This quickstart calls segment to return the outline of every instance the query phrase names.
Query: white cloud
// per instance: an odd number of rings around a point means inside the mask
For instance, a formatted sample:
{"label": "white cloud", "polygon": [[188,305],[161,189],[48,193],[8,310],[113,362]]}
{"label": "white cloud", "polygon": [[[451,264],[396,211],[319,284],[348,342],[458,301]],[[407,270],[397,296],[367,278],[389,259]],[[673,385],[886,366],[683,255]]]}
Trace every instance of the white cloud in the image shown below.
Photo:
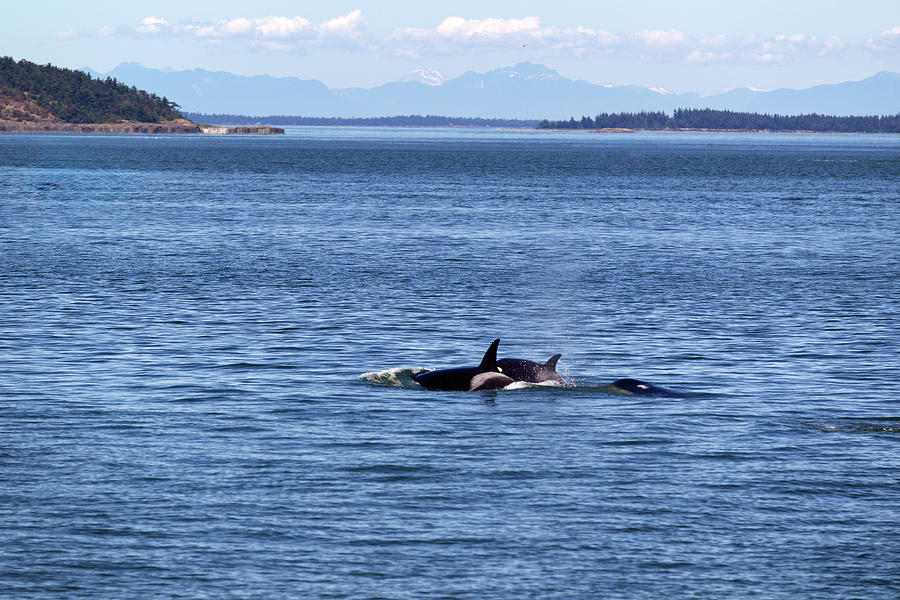
{"label": "white cloud", "polygon": [[314,29],[310,21],[301,17],[286,18],[288,17],[268,17],[270,18],[255,19],[255,24],[253,28],[253,33],[257,36],[263,39],[276,39],[309,38]]}
{"label": "white cloud", "polygon": [[466,19],[459,17],[447,17],[434,29],[407,28],[394,30],[384,41],[385,50],[394,54],[410,56],[511,49],[527,46],[534,49],[570,50],[580,54],[596,51],[604,51],[623,42],[621,38],[605,31],[591,29],[579,26],[572,28],[543,27],[538,17],[529,16],[515,19],[490,18],[486,19]]}
{"label": "white cloud", "polygon": [[684,45],[687,41],[685,36],[682,32],[673,29],[668,31],[656,30],[645,30],[633,35],[633,37],[636,41],[649,47],[664,48],[669,48]]}
{"label": "white cloud", "polygon": [[366,27],[366,23],[363,18],[360,10],[355,10],[344,16],[338,17],[324,23],[319,28],[321,32],[332,35],[339,35],[352,36],[356,35]]}
{"label": "white cloud", "polygon": [[338,47],[357,48],[366,48],[370,46],[367,42],[366,34],[367,24],[359,10],[355,10],[344,16],[338,17],[321,24],[317,29],[318,40],[320,44]]}
{"label": "white cloud", "polygon": [[445,38],[459,41],[463,41],[475,39],[496,40],[507,38],[511,35],[519,36],[532,34],[539,30],[540,23],[538,18],[532,16],[519,19],[505,19],[495,18],[480,20],[468,20],[458,17],[449,17],[443,20],[436,30],[437,34]]}
{"label": "white cloud", "polygon": [[158,34],[168,30],[169,26],[168,22],[164,19],[159,18],[152,16],[150,16],[143,19],[140,25],[135,28],[135,32],[142,34]]}
{"label": "white cloud", "polygon": [[823,41],[814,36],[798,33],[788,35],[778,35],[773,38],[759,42],[752,40],[742,45],[745,58],[750,61],[764,64],[769,63],[780,63],[817,58],[835,54],[846,48],[846,44],[839,38],[833,37]]}
{"label": "white cloud", "polygon": [[820,41],[816,36],[801,33],[781,34],[763,40],[752,34],[742,39],[731,39],[720,35],[702,39],[690,46],[690,51],[685,57],[685,62],[696,64],[725,63],[766,64],[782,64],[795,61],[806,60],[837,54],[847,48],[847,44],[837,36]]}
{"label": "white cloud", "polygon": [[[609,55],[633,61],[696,64],[732,63],[755,64],[783,64],[839,54],[850,46],[838,37],[820,39],[803,31],[762,38],[752,34],[744,37],[717,35],[694,37],[675,29],[653,29],[617,34],[602,29],[583,26],[563,27],[543,25],[539,17],[469,19],[457,16],[446,17],[431,28],[399,28],[379,40],[368,33],[366,20],[359,9],[347,14],[316,24],[301,16],[240,17],[220,20],[197,18],[172,24],[162,17],[148,16],[136,25],[109,27],[94,32],[63,31],[56,38],[65,40],[81,37],[177,37],[207,44],[244,46],[271,52],[287,52],[317,49],[362,50],[396,56],[414,57],[507,51],[528,47],[530,59],[546,54],[564,54],[572,56]],[[900,52],[900,25],[869,39],[866,47],[875,52]]]}
{"label": "white cloud", "polygon": [[246,35],[251,33],[254,28],[255,24],[253,19],[243,18],[237,18],[226,22],[221,28],[223,35]]}
{"label": "white cloud", "polygon": [[365,40],[366,23],[358,9],[346,15],[338,17],[317,25],[300,16],[290,17],[279,16],[249,17],[215,20],[196,18],[171,25],[166,19],[153,16],[146,17],[137,25],[122,25],[114,28],[108,26],[94,32],[87,32],[71,30],[57,34],[57,39],[72,39],[78,37],[108,37],[112,36],[129,37],[166,36],[193,39],[201,42],[222,44],[230,41],[272,51],[287,52],[306,47],[323,46],[354,47],[366,47]]}
{"label": "white cloud", "polygon": [[884,31],[878,36],[870,38],[865,45],[867,49],[879,53],[900,53],[900,24]]}
{"label": "white cloud", "polygon": [[209,21],[196,19],[179,27],[181,33],[203,39],[238,39],[242,38],[267,41],[276,40],[307,40],[315,37],[316,29],[307,19],[300,17],[264,17],[260,18],[238,18],[227,20]]}
{"label": "white cloud", "polygon": [[732,62],[736,59],[734,53],[729,51],[714,51],[710,49],[702,49],[698,48],[690,52],[683,60],[689,64],[704,64]]}
{"label": "white cloud", "polygon": [[489,19],[479,20],[456,17],[446,17],[436,28],[430,29],[409,28],[396,30],[389,35],[385,41],[385,47],[391,52],[403,55],[442,54],[485,48],[517,47],[524,43],[533,42],[540,30],[538,17],[527,17],[520,19]]}
{"label": "white cloud", "polygon": [[179,31],[187,36],[209,41],[216,40],[223,42],[230,40],[245,42],[254,47],[274,51],[285,52],[307,47],[322,47],[326,46],[366,48],[366,23],[359,9],[317,25],[300,16],[291,17],[275,16],[212,21],[195,20],[182,26]]}
{"label": "white cloud", "polygon": [[805,33],[785,34],[766,39],[760,39],[752,35],[741,39],[719,35],[695,39],[676,29],[645,30],[625,35],[580,26],[571,28],[545,27],[536,16],[517,19],[491,19],[477,20],[449,16],[433,29],[408,28],[395,30],[382,43],[384,51],[401,56],[416,57],[435,54],[452,54],[512,49],[527,45],[530,50],[566,53],[580,56],[603,53],[648,62],[680,62],[690,64],[729,63],[778,64],[836,54],[848,46],[838,38],[823,40]]}

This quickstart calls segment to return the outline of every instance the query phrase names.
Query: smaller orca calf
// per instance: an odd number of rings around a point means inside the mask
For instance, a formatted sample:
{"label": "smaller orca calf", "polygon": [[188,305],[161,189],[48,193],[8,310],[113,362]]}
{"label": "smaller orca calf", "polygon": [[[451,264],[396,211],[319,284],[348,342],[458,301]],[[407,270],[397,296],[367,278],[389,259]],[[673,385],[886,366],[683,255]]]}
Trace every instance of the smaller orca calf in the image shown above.
{"label": "smaller orca calf", "polygon": [[466,367],[442,369],[419,373],[413,376],[414,380],[422,386],[432,390],[455,391],[475,391],[500,389],[512,383],[514,379],[501,373],[497,363],[496,353],[500,340],[496,339],[488,349],[478,367]]}
{"label": "smaller orca calf", "polygon": [[627,378],[614,381],[610,386],[614,391],[625,394],[632,395],[656,396],[667,397],[680,397],[678,393],[640,380]]}
{"label": "smaller orca calf", "polygon": [[532,383],[539,383],[549,381],[565,384],[565,382],[562,378],[556,371],[556,365],[562,354],[556,354],[544,363],[540,363],[524,359],[510,358],[503,358],[498,360],[497,364],[502,373],[515,380]]}

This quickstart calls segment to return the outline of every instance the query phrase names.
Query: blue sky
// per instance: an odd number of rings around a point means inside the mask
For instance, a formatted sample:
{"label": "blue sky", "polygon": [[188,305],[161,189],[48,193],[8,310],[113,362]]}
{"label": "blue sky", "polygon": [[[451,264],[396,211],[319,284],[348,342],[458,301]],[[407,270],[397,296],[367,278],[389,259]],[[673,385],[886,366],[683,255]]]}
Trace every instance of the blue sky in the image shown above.
{"label": "blue sky", "polygon": [[89,67],[105,73],[121,62],[137,62],[152,68],[224,70],[245,75],[267,74],[320,80],[330,87],[370,87],[402,79],[413,70],[432,69],[451,79],[469,70],[484,71],[527,61],[548,65],[567,77],[602,84],[638,84],[682,92],[711,93],[743,85],[759,89],[794,88],[865,78],[881,70],[900,71],[900,0],[754,0],[737,2],[700,0],[573,1],[536,2],[529,0],[482,2],[463,0],[452,2],[337,0],[328,3],[272,0],[236,1],[67,2],[9,2],[0,25],[0,54],[74,68]]}

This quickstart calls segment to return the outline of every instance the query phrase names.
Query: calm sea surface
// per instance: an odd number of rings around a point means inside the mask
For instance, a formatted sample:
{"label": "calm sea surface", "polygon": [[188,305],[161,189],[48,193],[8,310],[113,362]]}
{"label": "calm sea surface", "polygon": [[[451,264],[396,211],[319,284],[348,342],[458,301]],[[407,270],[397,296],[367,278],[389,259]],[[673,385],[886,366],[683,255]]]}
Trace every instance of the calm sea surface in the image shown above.
{"label": "calm sea surface", "polygon": [[[610,135],[525,131],[296,128],[283,137],[7,135],[0,140],[0,597],[13,599],[104,598],[767,598],[897,599],[900,590],[900,136],[673,134]],[[429,392],[409,380],[415,369],[474,365],[497,336],[501,355],[543,360],[560,351],[560,371],[572,384],[475,393]],[[625,396],[607,386],[620,377],[635,377],[683,393],[677,398]]]}

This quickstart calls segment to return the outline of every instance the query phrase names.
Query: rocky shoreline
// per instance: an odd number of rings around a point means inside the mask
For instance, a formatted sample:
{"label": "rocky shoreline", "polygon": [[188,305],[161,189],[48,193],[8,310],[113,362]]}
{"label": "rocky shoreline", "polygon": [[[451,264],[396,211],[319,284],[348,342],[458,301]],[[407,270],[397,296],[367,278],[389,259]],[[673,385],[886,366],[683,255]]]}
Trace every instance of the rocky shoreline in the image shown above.
{"label": "rocky shoreline", "polygon": [[285,133],[284,129],[279,127],[265,126],[220,126],[200,125],[200,133],[211,135],[280,135]]}
{"label": "rocky shoreline", "polygon": [[279,135],[285,133],[284,128],[264,126],[249,126],[229,127],[200,125],[186,120],[178,120],[161,123],[128,123],[106,124],[76,124],[61,122],[38,122],[0,121],[0,133],[60,133],[125,135],[130,134],[153,134],[157,135],[178,134],[237,135]]}

